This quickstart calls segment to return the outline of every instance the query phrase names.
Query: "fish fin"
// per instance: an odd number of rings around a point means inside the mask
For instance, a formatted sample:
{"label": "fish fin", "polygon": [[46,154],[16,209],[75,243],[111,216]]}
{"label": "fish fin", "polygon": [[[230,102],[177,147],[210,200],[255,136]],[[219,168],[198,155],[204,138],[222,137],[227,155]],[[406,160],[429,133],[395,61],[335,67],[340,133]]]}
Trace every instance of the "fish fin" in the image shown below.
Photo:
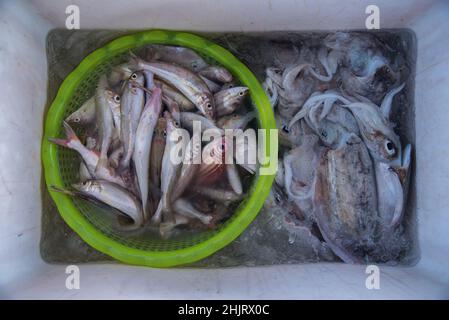
{"label": "fish fin", "polygon": [[166,239],[170,238],[171,233],[174,228],[176,227],[176,223],[168,222],[164,222],[160,224],[159,229],[159,233],[162,238],[162,239],[166,240]]}
{"label": "fish fin", "polygon": [[101,155],[97,163],[95,170],[95,172],[99,172],[97,171],[101,168],[108,168],[109,166],[109,162],[107,157],[101,157]]}
{"label": "fish fin", "polygon": [[162,218],[162,214],[163,208],[162,200],[160,200],[157,208],[152,218],[151,219],[151,224],[155,225],[160,224]]}

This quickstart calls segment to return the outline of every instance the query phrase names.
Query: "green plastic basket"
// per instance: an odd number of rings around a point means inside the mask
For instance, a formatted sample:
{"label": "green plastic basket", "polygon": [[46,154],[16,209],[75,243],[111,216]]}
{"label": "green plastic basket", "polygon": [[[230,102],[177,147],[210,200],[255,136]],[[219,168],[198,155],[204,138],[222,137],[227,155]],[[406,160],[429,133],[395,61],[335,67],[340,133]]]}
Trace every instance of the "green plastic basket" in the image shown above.
{"label": "green plastic basket", "polygon": [[[185,46],[193,49],[203,56],[211,58],[231,71],[240,82],[249,88],[251,98],[257,107],[259,127],[267,129],[275,129],[276,125],[272,109],[263,88],[251,71],[227,50],[203,38],[192,34],[180,32],[152,30],[121,37],[88,55],[70,75],[63,82],[46,118],[42,149],[42,155],[47,186],[68,187],[78,179],[79,163],[80,159],[75,152],[49,143],[48,138],[62,136],[62,121],[72,112],[81,106],[94,92],[99,76],[114,66],[127,60],[129,50],[136,50],[148,44],[161,44]],[[268,195],[275,175],[256,175],[247,197],[238,207],[232,217],[215,230],[186,235],[169,240],[121,234],[112,226],[107,212],[80,199],[74,199],[66,195],[48,189],[63,219],[83,240],[96,249],[124,263],[156,267],[167,267],[191,263],[210,255],[228,244],[241,234],[257,215]],[[269,139],[265,139],[267,155],[270,148]]]}

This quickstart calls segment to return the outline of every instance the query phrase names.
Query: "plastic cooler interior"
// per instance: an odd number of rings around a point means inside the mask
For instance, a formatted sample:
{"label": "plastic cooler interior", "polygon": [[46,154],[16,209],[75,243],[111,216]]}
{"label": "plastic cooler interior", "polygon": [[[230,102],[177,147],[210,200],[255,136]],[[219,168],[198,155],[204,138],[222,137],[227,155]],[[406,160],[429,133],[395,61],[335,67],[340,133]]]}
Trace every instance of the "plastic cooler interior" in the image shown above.
{"label": "plastic cooler interior", "polygon": [[416,132],[415,161],[416,171],[418,233],[420,260],[413,267],[396,267],[380,266],[380,290],[370,290],[365,286],[367,266],[338,263],[324,263],[214,269],[197,269],[189,268],[157,269],[127,266],[119,263],[97,264],[80,264],[81,280],[79,290],[68,290],[65,285],[66,277],[66,265],[48,265],[40,258],[39,245],[41,226],[41,189],[42,167],[40,152],[47,92],[46,35],[50,29],[65,27],[66,6],[74,4],[80,7],[80,23],[82,29],[143,29],[162,28],[180,30],[209,32],[242,31],[331,30],[364,29],[366,16],[365,9],[372,1],[229,1],[129,1],[125,7],[121,1],[3,1],[0,5],[1,36],[0,55],[0,74],[2,78],[0,106],[2,113],[0,120],[0,220],[0,298],[162,298],[189,299],[232,298],[274,299],[283,298],[449,298],[449,162],[446,142],[449,138],[447,103],[449,99],[449,34],[449,3],[445,1],[375,1],[380,10],[380,28],[408,28],[416,32],[418,52],[415,86]]}

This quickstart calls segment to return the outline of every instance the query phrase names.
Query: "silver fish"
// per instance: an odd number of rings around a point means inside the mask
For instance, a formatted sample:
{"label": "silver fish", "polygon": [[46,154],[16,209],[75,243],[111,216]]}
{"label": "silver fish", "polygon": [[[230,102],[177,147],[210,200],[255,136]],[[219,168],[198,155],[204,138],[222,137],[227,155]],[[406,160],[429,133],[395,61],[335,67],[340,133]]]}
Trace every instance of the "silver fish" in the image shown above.
{"label": "silver fish", "polygon": [[159,232],[162,238],[164,239],[168,239],[172,235],[173,229],[177,227],[177,226],[184,225],[188,224],[190,222],[190,218],[178,213],[174,214],[174,221],[162,222],[159,227]]}
{"label": "silver fish", "polygon": [[212,188],[208,186],[195,186],[195,191],[211,199],[216,201],[225,203],[227,204],[238,201],[243,199],[243,194],[238,194],[231,190],[226,190],[222,189]]}
{"label": "silver fish", "polygon": [[172,199],[176,199],[180,197],[191,183],[198,169],[201,162],[201,141],[196,141],[193,136],[189,142],[186,148],[184,157],[177,184],[174,189]]}
{"label": "silver fish", "polygon": [[224,84],[223,85],[218,91],[220,91],[235,87],[236,86],[236,82],[234,81],[229,82]]}
{"label": "silver fish", "polygon": [[166,130],[166,120],[164,117],[160,117],[157,122],[154,132],[150,156],[150,176],[149,183],[151,192],[150,193],[151,200],[150,202],[151,208],[151,212],[154,213],[156,209],[160,199],[161,194],[160,189],[161,179],[162,161],[165,148],[166,138],[167,135]]}
{"label": "silver fish", "polygon": [[197,172],[198,172],[195,182],[198,184],[210,184],[218,181],[223,175],[225,171],[225,167],[226,155],[229,155],[228,151],[232,147],[230,139],[228,139],[224,136],[220,137],[222,138],[212,140],[212,141],[205,145],[202,151],[202,161]]}
{"label": "silver fish", "polygon": [[108,153],[112,140],[114,132],[114,122],[112,109],[117,107],[120,102],[120,97],[107,89],[106,90],[107,84],[106,76],[101,76],[95,95],[96,103],[96,117],[98,125],[100,142],[100,159],[98,163],[98,167],[108,167]]}
{"label": "silver fish", "polygon": [[139,86],[143,86],[144,82],[144,76],[140,71],[132,74],[126,86],[122,96],[121,111],[122,109],[121,118],[121,139],[124,150],[124,154],[120,164],[120,171],[125,171],[129,166],[131,158],[133,153],[136,133],[137,128],[144,105],[144,91],[140,88],[136,87],[133,83],[137,83]]}
{"label": "silver fish", "polygon": [[176,64],[188,69],[194,72],[197,72],[207,67],[209,65],[196,52],[191,49],[183,47],[170,46],[164,45],[151,45],[147,47],[147,53],[146,57],[148,61],[157,60]]}
{"label": "silver fish", "polygon": [[221,90],[221,86],[213,81],[201,75],[198,76],[203,80],[207,87],[210,91],[210,92],[214,94],[220,91]]}
{"label": "silver fish", "polygon": [[111,182],[102,180],[90,180],[88,181],[72,185],[75,189],[84,195],[95,199],[117,210],[125,215],[132,220],[131,224],[127,226],[128,230],[136,229],[142,226],[143,222],[143,215],[140,203],[134,196],[125,189]]}
{"label": "silver fish", "polygon": [[65,122],[63,122],[63,126],[66,134],[66,139],[61,139],[49,138],[49,141],[64,147],[69,148],[78,152],[82,158],[87,168],[90,173],[94,178],[99,179],[106,180],[117,184],[123,187],[127,186],[121,177],[115,174],[114,170],[108,166],[106,167],[98,167],[98,163],[100,158],[98,152],[89,149],[84,146],[76,135],[72,128]]}
{"label": "silver fish", "polygon": [[142,202],[142,206],[145,220],[148,220],[149,216],[147,209],[147,205],[149,185],[149,171],[150,167],[149,163],[151,151],[152,141],[154,130],[161,111],[162,104],[161,97],[161,89],[156,87],[155,87],[152,92],[151,98],[146,101],[146,104],[141,116],[136,132],[136,138],[133,153],[133,159]]}
{"label": "silver fish", "polygon": [[201,124],[201,131],[203,132],[204,130],[211,129],[215,129],[222,134],[223,130],[222,129],[217,127],[215,123],[211,120],[199,114],[198,114],[191,112],[181,112],[180,117],[181,123],[184,128],[186,128],[191,131],[193,130],[193,124],[195,120]]}
{"label": "silver fish", "polygon": [[179,91],[163,81],[155,79],[154,82],[155,84],[160,86],[162,90],[164,96],[166,96],[171,99],[177,103],[181,111],[188,111],[195,110],[195,105],[180,92]]}
{"label": "silver fish", "polygon": [[203,223],[204,225],[208,225],[211,221],[213,217],[209,215],[206,215],[202,213],[193,207],[191,203],[187,200],[182,198],[180,198],[173,202],[173,209],[178,213],[187,217],[197,219]]}
{"label": "silver fish", "polygon": [[246,87],[234,87],[224,90],[220,91],[214,94],[214,98],[217,117],[219,117],[233,113],[237,109],[242,105],[243,101],[247,95],[250,90]]}
{"label": "silver fish", "polygon": [[76,124],[84,126],[91,124],[95,121],[96,112],[95,101],[95,96],[94,96],[90,98],[80,107],[80,108],[67,117],[65,121],[70,124]]}
{"label": "silver fish", "polygon": [[180,121],[181,114],[180,116],[181,111],[179,106],[177,102],[167,96],[163,95],[162,98],[162,100],[164,104],[167,108],[175,121],[178,123],[180,123],[181,119]]}
{"label": "silver fish", "polygon": [[120,102],[121,98],[118,95],[114,97],[114,102],[117,102],[115,103],[110,105],[112,114],[113,116],[114,126],[115,134],[114,132],[115,137],[113,135],[113,139],[115,138],[119,141],[120,140],[121,132],[121,107]]}
{"label": "silver fish", "polygon": [[322,153],[317,171],[314,199],[314,214],[320,230],[324,238],[336,255],[340,257],[345,263],[362,263],[366,253],[375,246],[374,240],[379,220],[377,209],[377,198],[373,165],[369,154],[363,142],[355,135],[351,135],[343,146],[336,150],[328,149]]}
{"label": "silver fish", "polygon": [[171,208],[171,197],[175,186],[177,182],[178,173],[182,163],[175,163],[171,158],[172,150],[180,148],[181,150],[185,150],[185,146],[182,148],[183,143],[187,144],[189,142],[183,141],[186,139],[181,139],[178,141],[173,141],[173,132],[178,129],[173,119],[168,112],[164,112],[164,116],[167,122],[167,130],[166,128],[167,135],[164,153],[162,161],[161,176],[161,193],[162,195],[157,208],[151,220],[153,224],[160,224],[163,215],[164,217],[164,222],[173,220]]}
{"label": "silver fish", "polygon": [[199,72],[199,74],[215,82],[219,82],[224,83],[230,82],[234,79],[233,78],[232,74],[226,69],[222,67],[218,66],[210,66],[203,69]]}
{"label": "silver fish", "polygon": [[147,70],[153,72],[158,77],[175,87],[199,109],[202,114],[212,120],[215,118],[215,107],[212,94],[207,86],[201,78],[189,70],[179,66],[161,62],[146,62],[136,57],[135,56],[134,62],[139,69]]}
{"label": "silver fish", "polygon": [[250,111],[243,115],[239,114],[234,114],[220,118],[217,123],[220,128],[225,129],[240,129],[244,130],[250,121],[251,121],[256,118],[256,114],[254,111]]}

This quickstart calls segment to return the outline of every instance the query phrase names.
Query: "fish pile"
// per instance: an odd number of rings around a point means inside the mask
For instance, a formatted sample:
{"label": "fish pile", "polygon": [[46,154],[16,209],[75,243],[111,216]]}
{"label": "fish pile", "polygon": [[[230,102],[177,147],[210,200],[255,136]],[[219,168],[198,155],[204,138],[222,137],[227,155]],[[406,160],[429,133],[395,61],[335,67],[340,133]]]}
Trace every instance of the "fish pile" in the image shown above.
{"label": "fish pile", "polygon": [[[178,225],[190,230],[214,228],[232,213],[232,205],[242,200],[246,189],[245,180],[256,170],[250,165],[244,166],[246,170],[232,162],[223,161],[230,145],[224,135],[224,129],[244,129],[255,117],[255,112],[248,111],[244,102],[249,88],[238,85],[230,72],[221,66],[209,64],[193,50],[183,47],[156,45],[149,45],[138,56],[130,52],[129,62],[113,67],[110,72],[100,77],[94,94],[81,107],[66,118],[63,124],[66,137],[62,139],[51,138],[50,141],[60,146],[74,150],[80,155],[79,182],[72,185],[73,189],[69,190],[53,187],[54,190],[78,197],[107,208],[115,213],[118,229],[125,231],[134,231],[155,228],[164,239],[170,237]],[[214,129],[218,134],[218,138],[203,144],[196,143],[194,134],[184,139],[173,139],[174,134],[184,128],[191,134],[196,123],[201,123],[201,130]],[[181,161],[173,161],[172,155],[181,152]],[[76,126],[83,136],[78,137],[71,126]],[[197,161],[200,152],[203,158]]]}
{"label": "fish pile", "polygon": [[310,46],[305,43],[288,51],[282,51],[283,62],[266,69],[265,89],[274,109],[279,130],[279,141],[282,149],[279,169],[272,192],[279,206],[289,209],[297,226],[309,230],[315,241],[330,247],[334,254],[346,263],[364,263],[381,256],[384,262],[397,258],[388,246],[403,233],[402,224],[409,183],[412,145],[408,144],[403,148],[399,137],[394,130],[396,124],[390,121],[395,98],[404,88],[405,82],[401,77],[400,66],[386,54],[389,49],[373,35],[368,33],[337,32],[327,35],[318,45]]}

